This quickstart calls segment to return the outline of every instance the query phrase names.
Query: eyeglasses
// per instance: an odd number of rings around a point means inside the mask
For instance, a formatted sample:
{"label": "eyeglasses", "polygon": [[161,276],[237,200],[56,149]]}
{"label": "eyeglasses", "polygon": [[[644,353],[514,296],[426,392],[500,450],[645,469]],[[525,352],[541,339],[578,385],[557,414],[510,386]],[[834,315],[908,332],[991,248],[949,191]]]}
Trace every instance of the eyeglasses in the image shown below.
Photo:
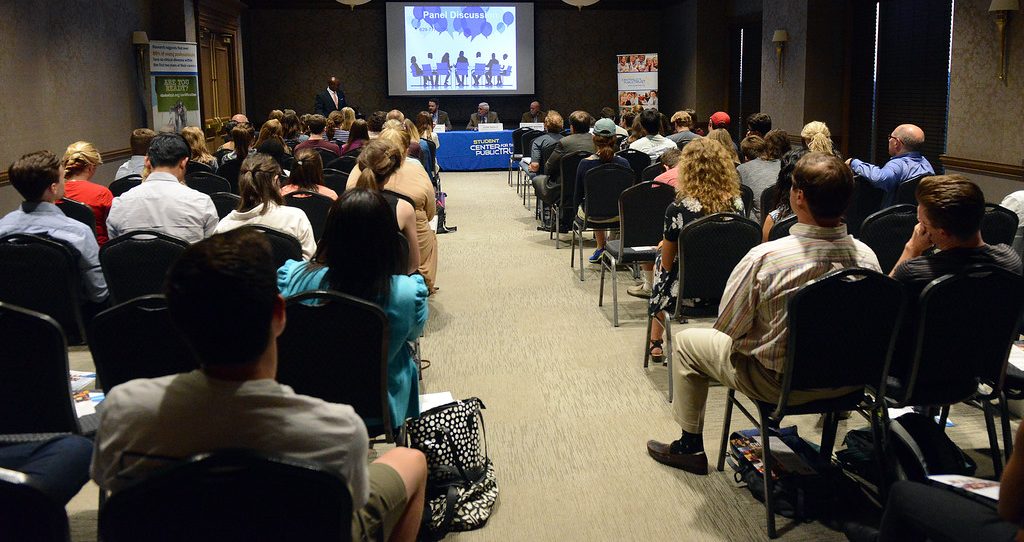
{"label": "eyeglasses", "polygon": [[890,140],[895,140],[898,142],[902,142],[898,137],[891,135],[887,138]]}

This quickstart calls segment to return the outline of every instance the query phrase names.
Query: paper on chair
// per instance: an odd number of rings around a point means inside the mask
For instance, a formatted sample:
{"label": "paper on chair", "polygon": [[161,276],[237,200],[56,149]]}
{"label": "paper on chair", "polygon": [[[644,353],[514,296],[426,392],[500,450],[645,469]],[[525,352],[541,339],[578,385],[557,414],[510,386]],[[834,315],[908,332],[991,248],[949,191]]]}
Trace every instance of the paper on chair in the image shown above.
{"label": "paper on chair", "polygon": [[419,396],[420,407],[420,411],[424,412],[433,408],[450,403],[455,401],[451,392],[440,392],[436,393],[423,394]]}
{"label": "paper on chair", "polygon": [[84,371],[70,370],[69,373],[69,379],[72,392],[78,392],[84,390],[95,382],[97,373]]}
{"label": "paper on chair", "polygon": [[1010,350],[1009,359],[1009,363],[1018,369],[1024,371],[1024,345],[1015,343]]}
{"label": "paper on chair", "polygon": [[94,392],[82,391],[74,394],[76,416],[80,418],[87,415],[95,414],[97,405],[104,400],[105,396],[104,392]]}
{"label": "paper on chair", "polygon": [[973,477],[957,475],[931,475],[927,477],[931,480],[945,484],[991,499],[998,501],[999,497],[1000,482]]}

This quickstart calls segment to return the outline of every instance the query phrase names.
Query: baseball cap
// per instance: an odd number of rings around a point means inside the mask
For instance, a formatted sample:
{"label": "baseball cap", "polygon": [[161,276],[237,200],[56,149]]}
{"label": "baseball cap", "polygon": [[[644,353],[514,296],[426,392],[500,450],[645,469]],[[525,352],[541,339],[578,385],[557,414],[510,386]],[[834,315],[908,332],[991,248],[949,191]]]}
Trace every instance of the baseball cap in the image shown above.
{"label": "baseball cap", "polygon": [[593,133],[596,135],[609,137],[610,136],[614,136],[616,132],[614,120],[606,118],[602,118],[595,123]]}
{"label": "baseball cap", "polygon": [[710,119],[712,126],[716,128],[724,127],[728,127],[731,122],[730,116],[726,112],[718,111],[711,116]]}

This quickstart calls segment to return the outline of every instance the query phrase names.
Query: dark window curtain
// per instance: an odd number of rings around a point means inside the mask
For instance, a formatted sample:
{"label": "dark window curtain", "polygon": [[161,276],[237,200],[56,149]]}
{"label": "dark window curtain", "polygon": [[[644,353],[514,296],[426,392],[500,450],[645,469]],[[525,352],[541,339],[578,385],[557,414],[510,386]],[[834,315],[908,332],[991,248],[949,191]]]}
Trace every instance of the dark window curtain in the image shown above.
{"label": "dark window curtain", "polygon": [[874,160],[871,154],[875,138],[872,131],[874,92],[873,70],[875,31],[875,13],[877,2],[860,0],[849,3],[850,16],[846,18],[848,43],[845,49],[848,56],[849,67],[848,104],[848,127],[846,156]]}
{"label": "dark window curtain", "polygon": [[[730,69],[729,104],[728,113],[732,119],[731,134],[737,145],[747,131],[746,118],[751,114],[759,111],[761,88],[761,13],[753,17],[744,17],[733,22],[730,26],[730,42],[729,59]],[[740,35],[742,29],[743,35],[742,89],[740,83]]]}
{"label": "dark window curtain", "polygon": [[941,168],[939,157],[945,149],[949,80],[948,73],[949,46],[952,0],[899,0],[880,2],[876,119],[877,133],[874,143],[877,162],[884,162],[887,157],[887,137],[897,125],[908,123],[919,125],[925,133],[925,143],[921,151],[938,172]]}

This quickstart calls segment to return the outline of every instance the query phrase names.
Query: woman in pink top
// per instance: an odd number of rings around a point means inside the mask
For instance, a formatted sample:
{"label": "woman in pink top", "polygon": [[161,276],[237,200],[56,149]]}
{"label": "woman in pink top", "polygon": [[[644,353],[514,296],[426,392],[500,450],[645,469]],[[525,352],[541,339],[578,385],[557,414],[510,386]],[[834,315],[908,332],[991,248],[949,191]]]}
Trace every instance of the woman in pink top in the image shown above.
{"label": "woman in pink top", "polygon": [[65,170],[65,197],[79,202],[89,206],[95,216],[97,242],[102,247],[108,240],[106,221],[111,207],[113,196],[107,187],[91,182],[97,168],[102,162],[101,155],[92,144],[84,141],[78,141],[70,145],[67,149],[62,160]]}
{"label": "woman in pink top", "polygon": [[282,196],[301,190],[316,192],[335,200],[339,197],[335,191],[323,185],[323,165],[319,153],[311,147],[297,151],[288,179],[289,183],[281,188]]}

